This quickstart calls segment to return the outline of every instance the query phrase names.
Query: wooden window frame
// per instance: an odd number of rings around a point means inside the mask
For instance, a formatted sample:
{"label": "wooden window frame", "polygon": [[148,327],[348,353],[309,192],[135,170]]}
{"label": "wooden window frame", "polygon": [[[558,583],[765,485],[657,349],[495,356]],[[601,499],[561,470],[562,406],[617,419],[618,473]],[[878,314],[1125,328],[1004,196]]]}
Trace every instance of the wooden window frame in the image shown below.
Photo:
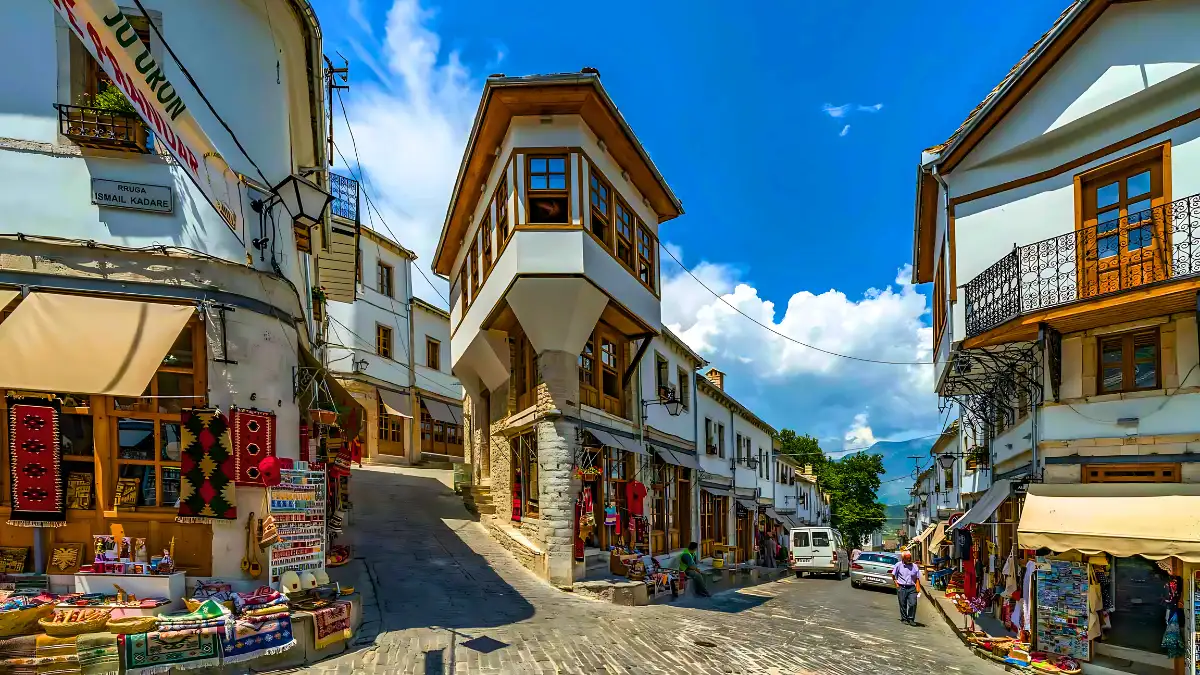
{"label": "wooden window frame", "polygon": [[706,417],[705,420],[705,432],[706,454],[711,455],[717,455],[718,450],[715,435],[715,424],[713,420]]}
{"label": "wooden window frame", "polygon": [[659,400],[663,401],[667,400],[670,386],[669,377],[670,364],[668,359],[656,351],[655,354],[655,373],[656,395]]}
{"label": "wooden window frame", "polygon": [[470,273],[471,287],[471,294],[474,299],[477,299],[478,292],[480,285],[479,252],[479,246],[480,230],[477,230],[476,235],[471,241],[471,247],[468,253],[468,260]]}
{"label": "wooden window frame", "polygon": [[[1157,327],[1150,329],[1144,329],[1109,335],[1097,336],[1096,353],[1097,362],[1096,377],[1096,387],[1098,395],[1151,391],[1163,389],[1161,333]],[[1136,365],[1148,361],[1137,361],[1135,352],[1139,339],[1152,338],[1154,347],[1154,357],[1155,381],[1153,386],[1136,388]],[[1105,346],[1120,341],[1122,360],[1122,379],[1121,388],[1114,390],[1104,390],[1104,379],[1105,364],[1104,360]]]}
{"label": "wooden window frame", "polygon": [[511,374],[512,384],[516,397],[517,412],[535,405],[536,400],[536,392],[540,379],[537,366],[537,355],[531,343],[523,332],[518,331],[513,336],[513,362]]}
{"label": "wooden window frame", "polygon": [[492,255],[493,249],[492,241],[493,235],[493,222],[491,217],[490,208],[485,210],[485,215],[480,227],[480,231],[482,256],[482,277],[485,282],[493,266],[494,262]]}
{"label": "wooden window frame", "polygon": [[[1178,463],[1159,463],[1147,462],[1139,463],[1086,464],[1081,466],[1081,482],[1086,483],[1182,483],[1182,465]],[[1131,475],[1136,473],[1142,475]],[[1155,475],[1145,475],[1151,473]]]}
{"label": "wooden window frame", "polygon": [[[657,296],[658,291],[657,242],[657,238],[647,226],[639,222],[637,233],[638,238],[636,254],[638,273],[636,277],[649,291]],[[642,278],[642,271],[646,271],[646,279]],[[647,253],[643,254],[643,244]]]}
{"label": "wooden window frame", "polygon": [[470,304],[471,297],[468,288],[468,260],[464,257],[464,262],[459,275],[460,303],[462,306],[462,310],[460,319],[465,316]]}
{"label": "wooden window frame", "polygon": [[[634,211],[618,196],[614,201],[612,227],[613,233],[614,247],[611,253],[628,271],[636,277],[636,242],[639,221]],[[621,233],[622,224],[626,225],[629,230],[628,237]],[[625,256],[621,255],[621,245],[627,247]]]}
{"label": "wooden window frame", "polygon": [[383,262],[377,262],[377,288],[378,292],[390,298],[395,298],[394,283],[394,266]]}
{"label": "wooden window frame", "polygon": [[735,462],[739,464],[745,463],[746,458],[743,453],[744,445],[744,436],[739,432],[735,432]]}
{"label": "wooden window frame", "polygon": [[[540,517],[540,496],[538,484],[540,480],[540,474],[538,463],[537,435],[535,431],[526,431],[513,439],[517,450],[517,461],[513,464],[520,467],[522,476],[521,487],[521,517]],[[533,480],[529,479],[532,472]]]}
{"label": "wooden window frame", "polygon": [[441,342],[426,335],[426,347],[427,351],[426,358],[426,365],[433,370],[440,371],[440,350]]}
{"label": "wooden window frame", "polygon": [[[549,153],[529,154],[525,155],[525,202],[526,224],[531,225],[569,228],[574,227],[571,217],[571,183],[572,179],[570,153]],[[533,212],[530,206],[531,200],[538,198],[563,198],[566,210],[565,219],[561,222],[540,222],[533,220]],[[545,173],[532,171],[532,163],[536,160],[562,160],[564,165],[564,185],[563,189],[551,188],[533,188],[533,176],[547,176],[547,185],[549,185],[549,177],[559,174],[549,171],[549,163]]]}
{"label": "wooden window frame", "polygon": [[[587,190],[590,217],[588,231],[605,249],[611,249],[615,239],[613,235],[614,225],[614,192],[611,182],[607,181],[603,175],[594,164],[589,164],[589,176]],[[602,223],[604,231],[597,233],[597,223]]]}
{"label": "wooden window frame", "polygon": [[677,395],[681,403],[684,410],[688,410],[690,406],[690,377],[689,372],[680,366],[677,370],[678,390]]}
{"label": "wooden window frame", "polygon": [[[581,403],[623,418],[628,418],[626,407],[627,395],[621,383],[621,378],[627,367],[628,357],[628,342],[620,332],[603,322],[599,322],[585,342],[584,350],[580,354],[577,360],[577,373],[579,378]],[[605,374],[610,374],[615,378],[618,389],[618,394],[615,398],[605,391],[603,386]],[[604,342],[611,343],[614,347],[615,366],[605,363]],[[590,358],[592,366],[591,370],[585,365]],[[591,355],[587,351],[589,345],[592,349]]]}
{"label": "wooden window frame", "polygon": [[932,300],[933,348],[935,355],[946,333],[948,323],[947,300],[947,294],[945,270],[945,254],[944,250],[939,253],[935,271]]}
{"label": "wooden window frame", "polygon": [[510,217],[509,204],[509,187],[508,174],[511,163],[511,159],[505,166],[500,175],[496,190],[493,195],[496,215],[495,219],[497,234],[497,252],[496,256],[498,260],[514,230],[513,224]]}
{"label": "wooden window frame", "polygon": [[376,325],[376,354],[386,359],[393,360],[394,348],[394,332],[392,328],[377,322]]}
{"label": "wooden window frame", "polygon": [[723,423],[719,422],[716,422],[716,430],[718,453],[718,457],[722,459],[726,458],[726,450],[724,440],[725,427]]}

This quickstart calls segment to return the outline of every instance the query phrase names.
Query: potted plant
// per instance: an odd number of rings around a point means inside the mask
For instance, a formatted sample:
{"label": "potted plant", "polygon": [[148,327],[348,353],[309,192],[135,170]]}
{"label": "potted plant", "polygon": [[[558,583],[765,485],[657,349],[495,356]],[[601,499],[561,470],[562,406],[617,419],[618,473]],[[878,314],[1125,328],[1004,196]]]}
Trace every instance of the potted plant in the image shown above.
{"label": "potted plant", "polygon": [[[96,95],[80,95],[80,106],[84,107],[78,111],[78,119],[70,119],[81,123],[80,135],[91,138],[110,140],[120,143],[131,142],[141,149],[148,149],[148,129],[141,121],[138,110],[120,90],[111,83],[106,83]],[[123,118],[125,134],[117,134],[117,119],[113,118]],[[91,133],[87,132],[89,124],[92,129]]]}
{"label": "potted plant", "polygon": [[323,408],[314,408],[309,411],[311,419],[318,424],[330,425],[336,422],[337,418],[337,411]]}

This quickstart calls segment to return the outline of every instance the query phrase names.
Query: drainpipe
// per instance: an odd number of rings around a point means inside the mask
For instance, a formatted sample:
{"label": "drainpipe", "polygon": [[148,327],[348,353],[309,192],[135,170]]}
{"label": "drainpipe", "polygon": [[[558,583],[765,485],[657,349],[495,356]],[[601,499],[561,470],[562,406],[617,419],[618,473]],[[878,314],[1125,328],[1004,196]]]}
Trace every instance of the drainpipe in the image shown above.
{"label": "drainpipe", "polygon": [[[639,446],[646,451],[645,418],[647,409],[643,404],[643,393],[642,388],[643,384],[642,373],[644,360],[639,360],[635,371],[636,387],[636,394],[634,398],[635,410],[637,417],[637,422]],[[646,542],[649,555],[654,556],[652,541],[651,535]],[[638,461],[649,462],[652,472],[653,468],[653,457],[647,457]],[[669,531],[669,524],[667,520],[670,514],[664,514],[664,523]],[[646,336],[647,345],[652,338]],[[652,529],[653,523],[649,523],[648,530]],[[644,512],[638,515],[644,516]]]}
{"label": "drainpipe", "polygon": [[[410,455],[410,464],[415,464],[420,458],[420,403],[415,390],[416,381],[415,376],[415,337],[413,292],[411,271],[412,265],[412,256],[406,257],[405,268],[407,299],[406,305],[408,328],[408,386],[412,408],[414,413],[411,425],[410,441],[412,448]],[[472,414],[476,411],[472,405]]]}

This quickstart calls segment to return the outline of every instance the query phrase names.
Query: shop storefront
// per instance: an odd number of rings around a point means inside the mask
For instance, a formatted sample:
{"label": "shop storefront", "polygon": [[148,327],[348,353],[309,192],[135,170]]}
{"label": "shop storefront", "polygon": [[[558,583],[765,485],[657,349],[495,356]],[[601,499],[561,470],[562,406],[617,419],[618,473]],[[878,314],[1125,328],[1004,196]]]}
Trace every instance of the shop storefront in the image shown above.
{"label": "shop storefront", "polygon": [[702,558],[723,557],[728,547],[729,536],[728,529],[730,504],[732,500],[732,493],[729,487],[702,484],[700,495],[700,545]]}
{"label": "shop storefront", "polygon": [[652,520],[652,551],[656,554],[683,549],[691,540],[693,503],[692,487],[695,476],[699,469],[699,462],[695,455],[681,450],[668,448],[661,444],[652,444],[653,452],[654,482],[651,487],[655,495]]}

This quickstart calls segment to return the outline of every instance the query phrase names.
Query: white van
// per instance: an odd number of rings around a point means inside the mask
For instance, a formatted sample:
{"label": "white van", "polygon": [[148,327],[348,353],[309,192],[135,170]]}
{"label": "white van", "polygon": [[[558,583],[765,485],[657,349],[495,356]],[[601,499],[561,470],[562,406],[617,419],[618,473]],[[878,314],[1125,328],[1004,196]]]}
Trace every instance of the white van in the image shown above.
{"label": "white van", "polygon": [[849,556],[839,532],[829,527],[803,527],[790,529],[790,568],[799,579],[805,572],[832,574],[839,580],[849,573]]}

